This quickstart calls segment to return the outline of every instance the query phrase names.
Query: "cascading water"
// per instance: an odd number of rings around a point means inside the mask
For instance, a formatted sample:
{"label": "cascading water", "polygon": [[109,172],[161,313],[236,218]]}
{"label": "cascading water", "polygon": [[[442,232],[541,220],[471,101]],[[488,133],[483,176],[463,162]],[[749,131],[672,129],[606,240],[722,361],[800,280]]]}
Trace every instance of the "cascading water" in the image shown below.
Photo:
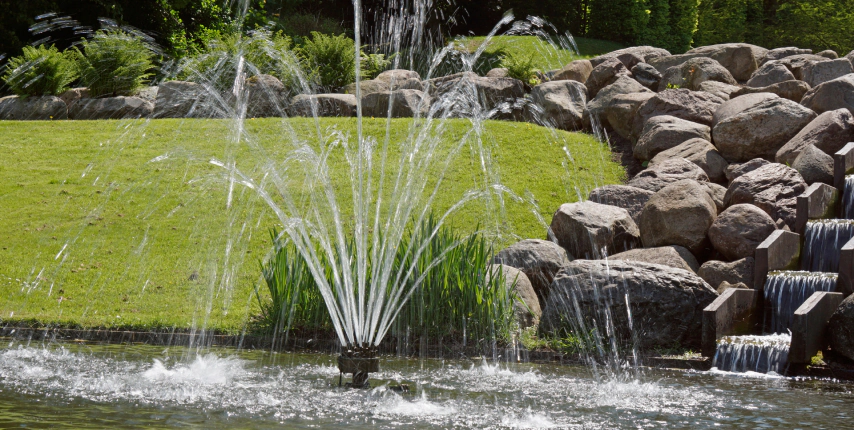
{"label": "cascading water", "polygon": [[854,220],[828,219],[830,220],[817,220],[808,222],[805,230],[804,251],[801,262],[802,270],[814,272],[839,272],[839,264],[840,250],[854,235]]}
{"label": "cascading water", "polygon": [[713,366],[722,371],[739,372],[752,372],[765,373],[774,372],[779,374],[783,373],[787,364],[789,347],[791,342],[791,336],[787,334],[775,334],[763,336],[739,336],[725,337],[719,340],[718,346],[713,361]]}
{"label": "cascading water", "polygon": [[837,274],[833,273],[805,272],[776,272],[769,275],[764,288],[765,314],[765,332],[777,334],[786,333],[791,327],[795,311],[815,292],[822,292],[834,291],[836,287]]}
{"label": "cascading water", "polygon": [[842,218],[850,220],[854,220],[854,175],[849,175],[845,177],[842,199]]}

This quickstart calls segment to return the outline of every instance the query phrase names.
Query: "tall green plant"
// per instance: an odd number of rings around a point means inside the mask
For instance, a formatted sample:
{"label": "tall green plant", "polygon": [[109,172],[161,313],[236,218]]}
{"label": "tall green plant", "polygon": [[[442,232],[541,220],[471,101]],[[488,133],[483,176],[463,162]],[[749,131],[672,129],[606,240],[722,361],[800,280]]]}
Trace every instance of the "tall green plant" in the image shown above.
{"label": "tall green plant", "polygon": [[75,48],[81,83],[88,87],[92,96],[111,95],[134,95],[152,75],[150,71],[154,68],[154,54],[150,46],[141,37],[119,30],[99,30],[92,39],[84,40],[81,44],[82,50]]}
{"label": "tall green plant", "polygon": [[507,69],[508,76],[519,80],[528,85],[536,85],[540,82],[537,76],[537,71],[534,66],[533,53],[526,58],[508,53],[503,59],[501,63],[502,66]]}
{"label": "tall green plant", "polygon": [[355,41],[343,35],[327,35],[313,31],[311,35],[297,51],[305,67],[312,75],[316,84],[324,90],[336,90],[355,81]]}
{"label": "tall green plant", "polygon": [[3,80],[16,95],[23,96],[57,95],[68,89],[69,84],[77,78],[78,74],[76,65],[72,57],[66,53],[59,52],[55,46],[48,47],[41,45],[37,47],[25,46],[22,55],[14,57],[9,60]]}
{"label": "tall green plant", "polygon": [[587,35],[589,37],[609,40],[629,45],[637,43],[640,39],[649,19],[646,2],[642,0],[589,0],[589,27]]}

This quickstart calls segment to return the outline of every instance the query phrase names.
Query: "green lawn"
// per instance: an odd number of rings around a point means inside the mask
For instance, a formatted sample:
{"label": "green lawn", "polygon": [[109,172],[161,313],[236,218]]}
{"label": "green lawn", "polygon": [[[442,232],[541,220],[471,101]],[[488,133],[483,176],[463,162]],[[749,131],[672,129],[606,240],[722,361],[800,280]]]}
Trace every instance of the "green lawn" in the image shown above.
{"label": "green lawn", "polygon": [[[252,291],[259,280],[259,263],[271,247],[268,230],[279,225],[271,210],[250,187],[234,185],[229,199],[229,174],[210,160],[233,161],[245,175],[270,191],[270,167],[281,173],[296,139],[316,146],[336,130],[355,135],[355,118],[337,119],[263,119],[246,121],[245,139],[238,145],[232,143],[233,123],[223,120],[0,122],[0,150],[4,160],[0,168],[0,319],[4,324],[37,323],[85,327],[181,328],[204,327],[237,333],[257,310]],[[619,182],[625,172],[611,160],[608,147],[583,134],[556,132],[524,123],[486,122],[480,139],[473,138],[471,122],[462,119],[426,125],[403,119],[390,122],[389,178],[397,171],[397,143],[406,142],[413,129],[441,139],[440,156],[455,142],[468,139],[448,166],[433,208],[440,213],[458,201],[465,191],[483,187],[482,158],[496,179],[528,202],[518,202],[507,197],[468,204],[452,216],[449,224],[469,232],[478,224],[494,236],[498,247],[522,237],[542,238],[553,211],[562,203],[576,200],[594,187]],[[345,224],[349,218],[347,164],[340,150],[332,150],[329,162],[335,189],[340,198]],[[365,119],[365,133],[382,145],[386,135],[386,120]],[[298,203],[305,194],[306,186],[292,168],[286,183]],[[476,157],[475,142],[482,142],[487,158]],[[430,190],[440,169],[434,166],[428,184]]]}
{"label": "green lawn", "polygon": [[[573,60],[593,57],[620,49],[625,47],[617,43],[596,39],[574,38],[575,46],[558,46],[536,36],[495,36],[489,40],[488,45],[485,52],[492,52],[502,49],[509,54],[523,58],[534,55],[534,67],[544,71],[552,70],[561,68]],[[474,51],[487,40],[484,36],[465,38],[464,43],[468,51]]]}

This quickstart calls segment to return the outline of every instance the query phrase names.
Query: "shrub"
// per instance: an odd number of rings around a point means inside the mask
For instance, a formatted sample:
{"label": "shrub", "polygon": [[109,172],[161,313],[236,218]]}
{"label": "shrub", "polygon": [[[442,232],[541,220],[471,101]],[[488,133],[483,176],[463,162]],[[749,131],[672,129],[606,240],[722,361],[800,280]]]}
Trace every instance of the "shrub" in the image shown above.
{"label": "shrub", "polygon": [[759,43],[763,35],[763,9],[761,0],[710,0],[701,2],[698,15],[698,28],[694,38],[695,46],[701,46],[732,42],[744,42]]}
{"label": "shrub", "polygon": [[533,53],[524,59],[516,55],[509,54],[502,59],[501,65],[507,69],[509,77],[517,79],[528,85],[534,86],[538,84],[539,80],[537,76],[537,71],[533,65]]}
{"label": "shrub", "polygon": [[360,58],[361,79],[373,79],[384,71],[388,70],[395,55],[387,58],[384,54],[379,53],[375,54],[367,54],[362,51]]}
{"label": "shrub", "polygon": [[97,31],[92,39],[81,42],[82,50],[76,49],[76,56],[80,74],[81,83],[88,87],[92,96],[109,95],[133,95],[141,88],[146,80],[153,75],[149,72],[154,66],[153,62],[154,54],[150,46],[141,37],[118,30]]}
{"label": "shrub", "polygon": [[694,33],[697,29],[698,11],[699,0],[649,0],[649,19],[644,30],[641,34],[640,43],[664,48],[675,54],[687,51],[691,46]]}
{"label": "shrub", "polygon": [[587,37],[605,39],[628,45],[638,43],[649,19],[649,15],[644,1],[634,0],[590,0],[589,11],[589,27]]}
{"label": "shrub", "polygon": [[355,81],[355,41],[342,34],[337,36],[324,34],[312,31],[311,35],[297,51],[306,69],[311,75],[316,85],[325,90],[336,90]]}
{"label": "shrub", "polygon": [[41,45],[37,47],[25,46],[22,55],[10,59],[3,80],[16,95],[23,96],[57,95],[68,89],[68,85],[78,77],[77,68],[71,56],[66,53],[59,52],[55,46],[46,47]]}
{"label": "shrub", "polygon": [[311,36],[311,32],[317,32],[325,34],[343,34],[345,30],[340,23],[330,18],[319,15],[300,13],[285,15],[277,20],[278,27],[286,34],[296,39],[302,40]]}

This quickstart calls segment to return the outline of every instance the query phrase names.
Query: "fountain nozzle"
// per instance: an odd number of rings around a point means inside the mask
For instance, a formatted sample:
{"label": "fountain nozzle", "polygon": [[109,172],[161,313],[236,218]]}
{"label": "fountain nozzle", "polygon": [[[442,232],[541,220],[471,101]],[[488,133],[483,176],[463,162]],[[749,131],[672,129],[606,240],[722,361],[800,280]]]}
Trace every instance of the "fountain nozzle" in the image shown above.
{"label": "fountain nozzle", "polygon": [[374,346],[361,347],[357,346],[347,346],[342,354],[338,356],[339,380],[339,386],[342,385],[344,374],[352,374],[352,382],[345,384],[349,388],[370,388],[368,377],[369,373],[379,371],[379,359],[377,356],[377,348]]}

